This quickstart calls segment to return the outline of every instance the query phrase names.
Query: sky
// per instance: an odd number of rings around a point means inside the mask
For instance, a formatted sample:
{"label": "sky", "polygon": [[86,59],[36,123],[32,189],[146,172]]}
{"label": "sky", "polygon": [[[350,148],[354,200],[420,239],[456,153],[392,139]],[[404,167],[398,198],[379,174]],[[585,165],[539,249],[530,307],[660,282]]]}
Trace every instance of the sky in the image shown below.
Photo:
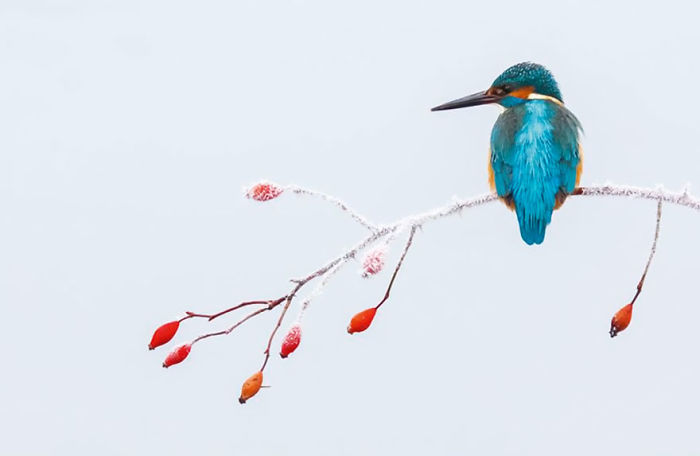
{"label": "sky", "polygon": [[[554,216],[541,247],[522,243],[514,214],[495,203],[426,225],[417,233],[391,296],[367,332],[350,336],[344,331],[352,314],[378,303],[389,281],[389,271],[363,280],[358,260],[347,264],[312,303],[304,319],[302,344],[286,361],[274,355],[265,371],[266,388],[242,407],[237,401],[241,383],[257,369],[277,314],[265,313],[230,335],[200,342],[184,363],[166,370],[160,366],[169,349],[146,350],[154,328],[189,311],[213,312],[246,300],[275,298],[290,291],[289,279],[307,275],[363,238],[366,230],[323,201],[287,194],[263,204],[244,199],[241,189],[263,178],[323,191],[341,198],[375,223],[385,223],[487,191],[487,147],[498,109],[487,106],[434,114],[428,108],[485,88],[508,66],[526,59],[547,65],[558,80],[566,103],[583,124],[585,158],[582,185],[606,183],[700,189],[700,157],[697,145],[698,7],[692,2],[549,1],[545,2],[281,1],[1,0],[0,7],[0,339],[3,349],[0,376],[0,453],[15,455],[274,455],[486,454],[490,455],[691,454],[700,451],[697,270],[699,214],[686,208],[665,206],[657,252],[630,327],[613,340],[607,335],[611,315],[632,298],[652,241],[655,203],[613,198],[571,198]],[[187,321],[172,345],[235,323],[235,315],[213,322]],[[395,264],[406,234],[390,246],[387,269]],[[298,312],[298,300],[281,328],[284,332]]]}

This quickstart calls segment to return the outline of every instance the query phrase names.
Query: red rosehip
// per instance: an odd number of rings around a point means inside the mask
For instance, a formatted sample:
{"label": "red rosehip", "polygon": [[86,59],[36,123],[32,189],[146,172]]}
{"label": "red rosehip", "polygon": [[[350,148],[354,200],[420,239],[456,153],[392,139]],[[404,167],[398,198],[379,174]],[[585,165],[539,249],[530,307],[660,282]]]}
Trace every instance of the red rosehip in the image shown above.
{"label": "red rosehip", "polygon": [[283,192],[282,188],[272,183],[261,182],[252,186],[247,192],[246,195],[247,197],[260,202],[268,201],[277,197]]}
{"label": "red rosehip", "polygon": [[283,340],[281,348],[280,355],[282,358],[286,358],[290,354],[296,350],[300,343],[301,335],[301,329],[300,325],[296,324],[291,327]]}
{"label": "red rosehip", "polygon": [[163,363],[163,367],[166,368],[173,365],[182,362],[189,355],[191,348],[191,344],[186,344],[175,348],[172,352],[169,353]]}
{"label": "red rosehip", "polygon": [[630,303],[622,308],[616,312],[611,321],[611,325],[609,333],[611,337],[615,337],[618,333],[626,329],[630,323],[632,316],[633,304]]}
{"label": "red rosehip", "polygon": [[172,321],[162,325],[156,329],[148,346],[149,350],[152,350],[159,346],[163,345],[170,341],[175,335],[179,327],[179,321]]}
{"label": "red rosehip", "polygon": [[353,316],[347,330],[349,334],[365,331],[371,324],[378,308],[373,307],[360,312]]}

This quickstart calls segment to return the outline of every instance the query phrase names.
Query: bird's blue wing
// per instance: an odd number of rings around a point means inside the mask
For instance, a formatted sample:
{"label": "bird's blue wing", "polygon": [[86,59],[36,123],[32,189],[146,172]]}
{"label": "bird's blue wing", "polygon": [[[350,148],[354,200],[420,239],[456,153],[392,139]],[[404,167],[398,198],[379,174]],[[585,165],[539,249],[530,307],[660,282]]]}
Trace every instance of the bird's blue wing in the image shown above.
{"label": "bird's blue wing", "polygon": [[562,193],[569,194],[574,190],[577,178],[577,168],[581,159],[579,152],[579,132],[582,131],[580,123],[572,113],[563,106],[558,105],[554,107],[554,114],[552,118],[553,133],[553,145],[559,160],[560,177],[561,181],[560,186]]}
{"label": "bird's blue wing", "polygon": [[513,108],[505,111],[501,114],[493,128],[491,138],[491,165],[494,175],[494,182],[497,194],[503,198],[508,198],[512,193],[513,167],[515,164],[515,151],[514,144],[517,131],[522,127],[522,116],[517,114],[518,108]]}

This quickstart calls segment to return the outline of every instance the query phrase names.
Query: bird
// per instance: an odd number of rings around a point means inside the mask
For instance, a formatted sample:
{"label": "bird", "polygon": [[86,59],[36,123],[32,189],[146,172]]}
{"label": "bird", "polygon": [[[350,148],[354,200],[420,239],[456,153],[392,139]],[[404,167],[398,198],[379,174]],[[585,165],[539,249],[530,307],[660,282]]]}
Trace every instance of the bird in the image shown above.
{"label": "bird", "polygon": [[551,72],[542,65],[530,62],[523,62],[510,67],[498,76],[487,90],[448,102],[435,107],[430,111],[442,111],[488,104],[498,104],[503,108],[493,127],[491,134],[488,169],[490,187],[507,206],[516,213],[522,240],[529,245],[540,244],[544,241],[546,229],[551,220],[553,211],[559,208],[578,185],[582,171],[583,157],[580,141],[583,130],[579,121],[565,106],[559,87]]}

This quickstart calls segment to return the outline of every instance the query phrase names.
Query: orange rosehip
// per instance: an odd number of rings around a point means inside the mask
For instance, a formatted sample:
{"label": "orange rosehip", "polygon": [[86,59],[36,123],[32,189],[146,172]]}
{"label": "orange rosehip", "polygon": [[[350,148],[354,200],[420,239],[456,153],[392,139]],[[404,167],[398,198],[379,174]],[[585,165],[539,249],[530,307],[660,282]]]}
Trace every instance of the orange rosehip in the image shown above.
{"label": "orange rosehip", "polygon": [[282,343],[280,354],[281,358],[286,358],[290,354],[295,351],[300,343],[301,335],[301,328],[297,323],[290,328]]}
{"label": "orange rosehip", "polygon": [[364,331],[370,326],[376,313],[377,309],[376,307],[373,307],[362,311],[353,316],[347,328],[348,333],[351,334]]}
{"label": "orange rosehip", "polygon": [[163,363],[163,367],[166,368],[172,365],[177,364],[183,361],[189,355],[191,348],[191,344],[186,344],[175,348],[172,352],[169,353]]}
{"label": "orange rosehip", "polygon": [[258,371],[247,379],[243,384],[241,390],[241,394],[239,398],[239,403],[244,404],[249,399],[255,395],[260,390],[262,383],[263,379],[263,375],[262,371]]}
{"label": "orange rosehip", "polygon": [[632,316],[633,304],[630,303],[622,308],[616,312],[611,321],[611,325],[609,333],[611,337],[615,337],[618,333],[626,329],[630,323]]}
{"label": "orange rosehip", "polygon": [[148,346],[149,350],[152,350],[159,346],[163,345],[170,341],[175,335],[179,327],[179,321],[175,320],[164,324],[157,328],[153,335],[151,340]]}

